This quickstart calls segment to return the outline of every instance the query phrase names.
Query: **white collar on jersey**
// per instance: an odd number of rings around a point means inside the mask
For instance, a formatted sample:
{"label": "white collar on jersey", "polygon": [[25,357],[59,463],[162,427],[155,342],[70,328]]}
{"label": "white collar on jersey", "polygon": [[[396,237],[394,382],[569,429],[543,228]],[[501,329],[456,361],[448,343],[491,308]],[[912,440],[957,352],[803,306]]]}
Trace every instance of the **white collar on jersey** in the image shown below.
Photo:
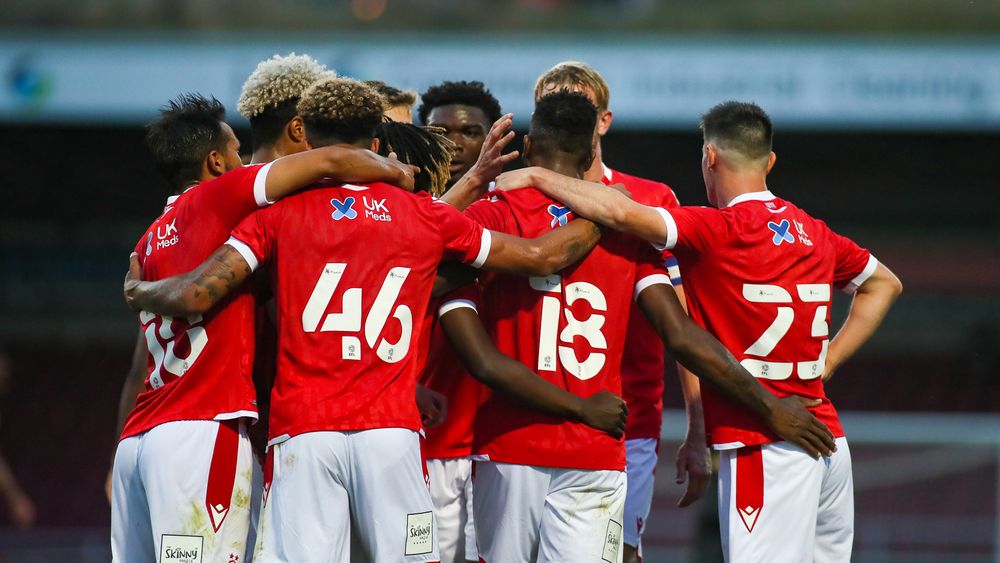
{"label": "white collar on jersey", "polygon": [[188,191],[195,188],[201,183],[192,186],[186,189],[180,194],[168,196],[166,201],[166,205],[169,206],[173,204],[179,197]]}
{"label": "white collar on jersey", "polygon": [[727,208],[736,204],[748,201],[769,201],[774,199],[777,197],[767,189],[763,191],[751,192],[738,195],[729,202],[726,206]]}
{"label": "white collar on jersey", "polygon": [[601,163],[601,164],[603,171],[604,178],[609,182],[611,182],[613,174],[613,171],[602,162]]}

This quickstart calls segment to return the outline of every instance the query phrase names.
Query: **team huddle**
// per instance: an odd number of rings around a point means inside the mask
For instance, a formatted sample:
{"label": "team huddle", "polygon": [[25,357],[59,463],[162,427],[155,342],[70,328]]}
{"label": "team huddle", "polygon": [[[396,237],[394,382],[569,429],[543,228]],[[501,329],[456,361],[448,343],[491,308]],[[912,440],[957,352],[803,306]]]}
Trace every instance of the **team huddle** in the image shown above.
{"label": "team huddle", "polygon": [[[173,194],[134,247],[124,296],[141,321],[132,369],[120,401],[121,434],[112,469],[112,554],[120,562],[601,562],[642,561],[642,532],[650,510],[661,428],[665,350],[676,360],[688,416],[687,438],[677,453],[678,482],[688,483],[681,507],[702,497],[712,476],[708,447],[720,450],[718,503],[723,551],[728,561],[849,561],[853,539],[853,490],[849,448],[823,383],[873,334],[902,288],[899,282],[872,254],[768,189],[765,178],[775,164],[770,118],[754,103],[724,102],[703,115],[703,174],[710,207],[682,207],[669,186],[612,170],[602,160],[601,139],[612,124],[609,87],[597,71],[582,62],[561,62],[538,78],[523,151],[504,152],[514,137],[512,118],[480,82],[443,82],[420,95],[419,126],[409,123],[417,95],[377,82],[339,77],[306,55],[264,60],[244,84],[237,109],[250,121],[254,155],[245,167],[219,101],[191,93],[173,100],[148,127],[146,141]],[[854,295],[847,320],[831,339],[829,308],[834,288]],[[519,155],[527,167],[502,172]]]}

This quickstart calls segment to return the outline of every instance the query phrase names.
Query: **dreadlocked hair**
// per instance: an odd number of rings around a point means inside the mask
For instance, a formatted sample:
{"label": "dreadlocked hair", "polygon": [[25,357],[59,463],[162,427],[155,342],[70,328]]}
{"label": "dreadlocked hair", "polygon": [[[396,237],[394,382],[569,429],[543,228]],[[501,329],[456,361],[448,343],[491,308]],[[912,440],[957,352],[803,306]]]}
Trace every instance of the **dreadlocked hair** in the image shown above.
{"label": "dreadlocked hair", "polygon": [[428,192],[438,197],[445,192],[450,175],[449,167],[455,147],[454,143],[444,135],[444,129],[436,127],[422,127],[407,123],[400,123],[386,119],[377,127],[376,136],[379,140],[379,154],[387,157],[391,151],[401,162],[420,167],[420,171],[414,177],[416,190]]}

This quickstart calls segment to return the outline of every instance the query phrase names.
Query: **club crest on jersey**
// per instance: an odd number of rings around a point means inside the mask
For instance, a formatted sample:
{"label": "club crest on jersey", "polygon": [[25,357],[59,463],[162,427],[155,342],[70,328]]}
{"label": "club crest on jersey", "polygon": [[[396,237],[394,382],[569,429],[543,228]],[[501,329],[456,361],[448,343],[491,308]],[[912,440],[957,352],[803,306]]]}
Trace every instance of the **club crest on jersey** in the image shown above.
{"label": "club crest on jersey", "polygon": [[565,226],[569,219],[568,215],[572,212],[568,208],[552,204],[548,206],[547,211],[553,218],[550,223],[550,227],[554,228],[558,226]]}
{"label": "club crest on jersey", "polygon": [[791,226],[789,221],[786,219],[782,219],[780,223],[769,221],[767,225],[768,227],[774,234],[772,238],[772,243],[776,246],[780,246],[784,241],[792,245],[795,241],[795,237],[789,232]]}
{"label": "club crest on jersey", "polygon": [[351,220],[355,219],[358,215],[356,210],[353,207],[357,200],[352,196],[346,198],[342,201],[335,198],[331,200],[331,204],[334,208],[334,212],[332,214],[332,218],[338,221],[345,218]]}

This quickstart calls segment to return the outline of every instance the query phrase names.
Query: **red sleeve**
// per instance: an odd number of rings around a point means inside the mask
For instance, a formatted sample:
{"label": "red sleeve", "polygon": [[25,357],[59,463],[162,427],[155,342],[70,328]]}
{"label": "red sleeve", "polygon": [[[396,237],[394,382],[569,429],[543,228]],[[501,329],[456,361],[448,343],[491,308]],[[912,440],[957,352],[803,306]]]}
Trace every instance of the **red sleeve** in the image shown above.
{"label": "red sleeve", "polygon": [[446,253],[459,260],[478,268],[484,264],[489,253],[491,244],[490,232],[480,225],[466,217],[451,206],[443,202],[434,200],[429,203],[434,221],[438,227],[443,241]]}
{"label": "red sleeve", "polygon": [[197,205],[203,205],[217,214],[224,225],[234,226],[257,209],[271,203],[266,200],[265,185],[267,172],[270,167],[269,163],[263,165],[245,166],[228,172],[199,186],[196,196],[204,200]]}
{"label": "red sleeve", "polygon": [[266,262],[270,259],[275,239],[272,226],[273,222],[272,218],[276,211],[280,211],[280,206],[256,211],[248,216],[233,230],[229,239],[226,244],[230,245],[240,253],[248,263],[252,270],[256,270],[259,264]]}
{"label": "red sleeve", "polygon": [[[669,250],[663,250],[662,254],[672,285],[677,286],[682,285],[682,278],[677,258]],[[680,207],[680,203],[674,191],[667,185],[661,183],[663,196],[660,203],[660,207],[670,210]]]}
{"label": "red sleeve", "polygon": [[663,256],[643,241],[637,241],[636,254],[636,262],[637,266],[634,287],[633,298],[637,297],[647,287],[658,284],[672,285],[671,277],[664,262]]}
{"label": "red sleeve", "polygon": [[487,229],[508,234],[517,234],[511,227],[514,223],[509,203],[505,200],[495,197],[481,199],[468,206],[463,214],[470,219]]}
{"label": "red sleeve", "polygon": [[688,250],[699,254],[712,248],[714,240],[726,231],[726,224],[720,212],[716,209],[704,207],[676,207],[669,210],[662,208],[656,208],[662,217],[666,226],[666,239],[663,244],[656,246],[660,250]]}
{"label": "red sleeve", "polygon": [[481,286],[478,282],[474,282],[450,292],[441,299],[437,314],[439,317],[452,310],[465,307],[470,308],[478,312],[482,291]]}
{"label": "red sleeve", "polygon": [[848,238],[840,235],[830,230],[830,239],[835,257],[834,280],[834,286],[848,293],[854,293],[874,272],[878,263],[870,251],[861,247]]}

